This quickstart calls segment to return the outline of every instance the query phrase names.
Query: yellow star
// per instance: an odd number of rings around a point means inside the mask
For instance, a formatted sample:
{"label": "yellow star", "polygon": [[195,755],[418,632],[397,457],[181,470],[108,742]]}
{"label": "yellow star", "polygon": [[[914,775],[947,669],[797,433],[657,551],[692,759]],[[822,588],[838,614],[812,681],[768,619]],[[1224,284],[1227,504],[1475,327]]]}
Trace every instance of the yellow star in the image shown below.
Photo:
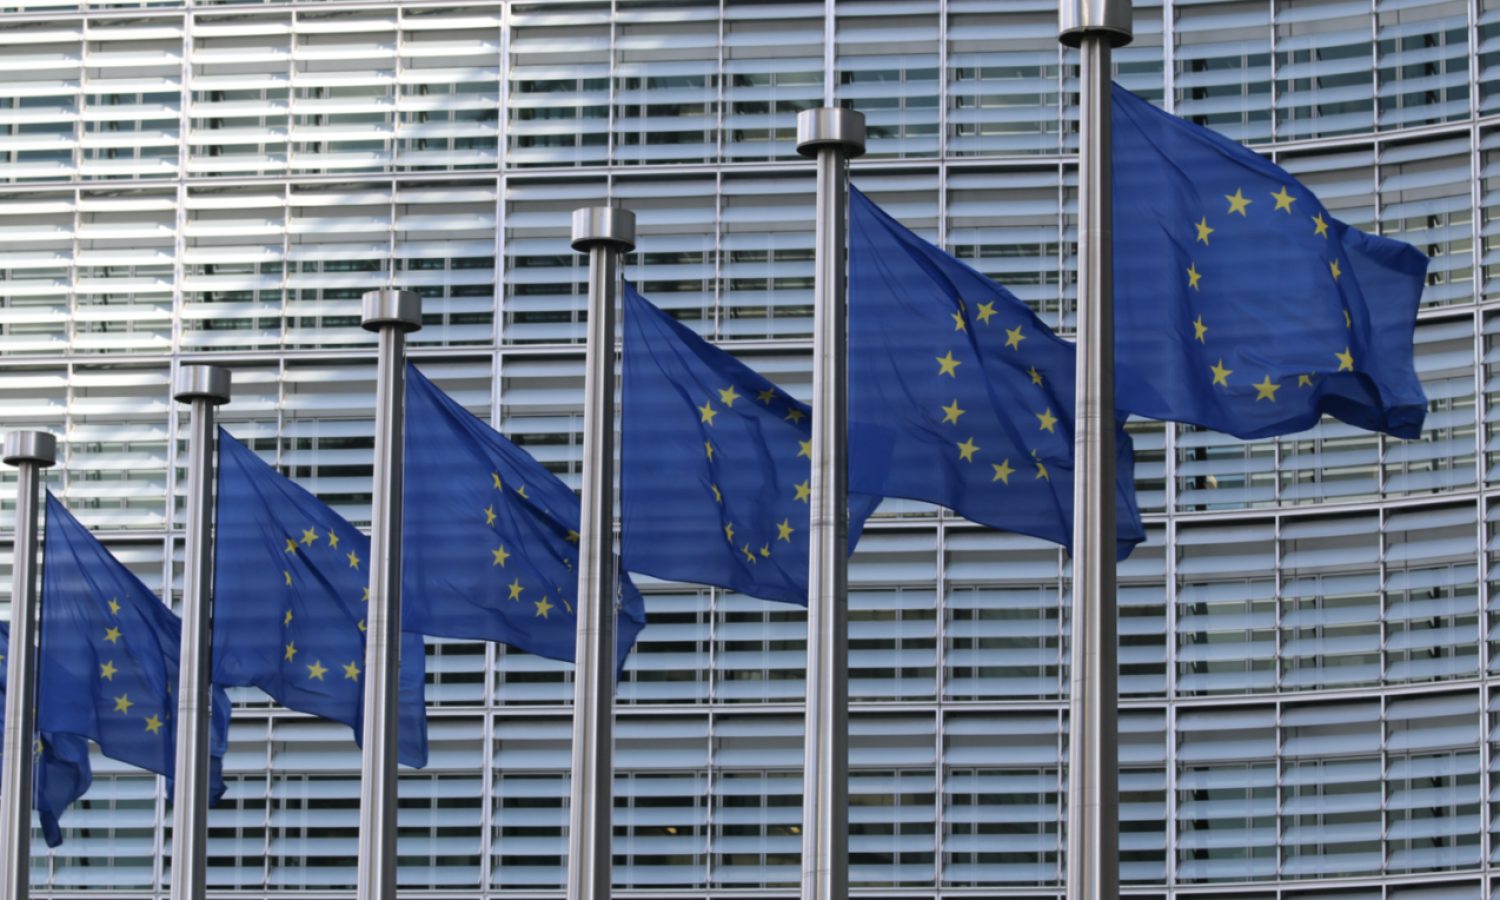
{"label": "yellow star", "polygon": [[800,421],[808,415],[798,407],[793,406],[789,408],[787,415],[784,418],[784,420],[790,420],[796,423]]}
{"label": "yellow star", "polygon": [[711,484],[711,488],[713,491],[717,502],[722,504],[722,495],[720,491],[715,484]]}
{"label": "yellow star", "polygon": [[1197,230],[1197,236],[1196,240],[1205,243],[1205,246],[1209,244],[1208,236],[1216,230],[1206,225],[1206,217],[1204,217],[1201,222],[1194,225]]}
{"label": "yellow star", "polygon": [[1319,213],[1311,218],[1315,223],[1315,234],[1323,236],[1326,240],[1328,237],[1328,226]]}
{"label": "yellow star", "polygon": [[531,499],[525,493],[525,485],[523,484],[514,490],[523,498],[527,499]]}
{"label": "yellow star", "polygon": [[159,717],[153,715],[145,720],[145,727],[147,731],[153,734],[158,734],[163,724]]}
{"label": "yellow star", "polygon": [[285,582],[286,586],[291,586],[292,584],[291,578],[289,570],[284,570],[284,574]]}
{"label": "yellow star", "polygon": [[1233,372],[1233,370],[1229,370],[1223,367],[1222,358],[1217,365],[1210,367],[1214,377],[1212,384],[1221,384],[1227,387],[1227,376]]}
{"label": "yellow star", "polygon": [[511,554],[507,552],[502,544],[497,550],[491,551],[493,556],[492,566],[497,565],[503,568],[505,566],[505,562]]}
{"label": "yellow star", "polygon": [[510,593],[509,599],[514,600],[519,600],[521,594],[524,589],[519,583],[518,577],[512,584],[508,586]]}
{"label": "yellow star", "polygon": [[973,454],[981,448],[973,443],[972,435],[966,442],[958,443],[957,445],[960,451],[961,459],[967,461],[973,462]]}
{"label": "yellow star", "polygon": [[956,398],[950,406],[940,407],[945,413],[943,423],[957,423],[959,417],[967,411],[959,408]]}
{"label": "yellow star", "polygon": [[290,553],[295,553],[297,548],[297,542],[290,538],[286,538],[286,547],[285,552]]}
{"label": "yellow star", "polygon": [[939,375],[944,374],[948,374],[952,377],[956,378],[956,367],[963,362],[953,359],[951,350],[946,353],[945,357],[935,358],[940,366],[940,370]]}
{"label": "yellow star", "polygon": [[1293,197],[1286,193],[1286,189],[1283,185],[1279,191],[1270,195],[1276,199],[1276,205],[1273,211],[1280,210],[1284,210],[1291,214],[1291,205],[1297,198]]}
{"label": "yellow star", "polygon": [[992,481],[1001,481],[1008,485],[1010,475],[1014,473],[1014,469],[1010,467],[1008,458],[1001,464],[992,464],[995,471]]}
{"label": "yellow star", "polygon": [[293,619],[293,613],[291,610],[287,610],[284,619],[284,626],[288,626]]}
{"label": "yellow star", "polygon": [[732,544],[734,531],[733,530],[732,523],[727,523],[724,527],[726,534],[726,539]]}
{"label": "yellow star", "polygon": [[961,313],[956,312],[950,314],[956,323],[955,331],[967,331],[963,317]]}
{"label": "yellow star", "polygon": [[286,645],[284,659],[291,662],[298,651],[295,647],[295,642],[291,642]]}
{"label": "yellow star", "polygon": [[1200,315],[1193,324],[1195,329],[1195,336],[1198,341],[1206,343],[1204,336],[1208,330],[1207,326],[1203,324]]}
{"label": "yellow star", "polygon": [[1352,323],[1349,311],[1346,308],[1343,312],[1346,322],[1346,328],[1352,328]]}
{"label": "yellow star", "polygon": [[1337,371],[1354,371],[1352,354],[1347,346],[1343,353],[1336,353],[1339,363],[1339,367]]}
{"label": "yellow star", "polygon": [[1198,291],[1198,285],[1201,278],[1201,273],[1196,273],[1195,263],[1191,264],[1187,272],[1190,282],[1190,287]]}
{"label": "yellow star", "polygon": [[713,449],[710,442],[705,441],[704,443],[705,449],[706,447],[707,458],[711,461],[713,457]]}
{"label": "yellow star", "polygon": [[545,619],[549,619],[548,612],[556,607],[549,603],[545,596],[543,599],[535,603],[537,610],[537,615]]}
{"label": "yellow star", "polygon": [[758,562],[754,554],[750,551],[748,543],[743,547],[741,548],[741,552],[745,554],[747,558],[752,564]]}
{"label": "yellow star", "polygon": [[1035,415],[1040,421],[1040,430],[1044,430],[1055,434],[1055,425],[1058,419],[1050,413],[1050,407],[1042,414]]}
{"label": "yellow star", "polygon": [[121,608],[116,599],[111,599],[108,603],[108,605],[112,614],[118,615],[120,608]]}
{"label": "yellow star", "polygon": [[1236,194],[1232,196],[1226,194],[1225,199],[1231,203],[1228,213],[1239,212],[1242,216],[1247,216],[1246,208],[1253,201],[1243,198],[1241,189],[1237,189]]}
{"label": "yellow star", "polygon": [[493,524],[496,519],[496,514],[493,509],[493,504],[484,510],[486,517],[486,524],[489,525]]}
{"label": "yellow star", "polygon": [[728,407],[732,408],[734,400],[740,399],[740,395],[736,393],[733,384],[727,389],[719,390],[721,397],[721,401]]}
{"label": "yellow star", "polygon": [[698,407],[702,417],[700,421],[713,426],[713,417],[719,413],[713,409],[710,401],[706,401],[702,407]]}
{"label": "yellow star", "polygon": [[1043,381],[1042,376],[1033,365],[1028,371],[1028,373],[1032,379],[1033,383],[1036,385],[1042,385]]}
{"label": "yellow star", "polygon": [[357,661],[342,666],[344,670],[344,676],[346,680],[358,680],[361,672],[357,665]]}
{"label": "yellow star", "polygon": [[358,629],[362,632],[368,631],[367,630],[364,619],[361,619],[358,624]]}
{"label": "yellow star", "polygon": [[330,548],[337,548],[339,538],[331,529],[327,535]]}
{"label": "yellow star", "polygon": [[805,480],[804,482],[798,485],[793,485],[796,491],[796,495],[795,499],[805,502],[809,502],[810,498],[810,493],[809,480]]}
{"label": "yellow star", "polygon": [[763,558],[769,558],[770,554],[769,548],[769,544],[763,546],[759,552]]}
{"label": "yellow star", "polygon": [[805,456],[811,459],[811,441],[799,441],[800,448],[798,456],[799,457]]}
{"label": "yellow star", "polygon": [[1022,332],[1022,326],[1018,326],[1014,329],[1010,329],[1006,330],[1007,337],[1006,346],[1015,349],[1019,350],[1020,342],[1026,339]]}
{"label": "yellow star", "polygon": [[565,538],[568,541],[576,545],[579,544],[580,536],[577,530],[569,529],[568,533]]}
{"label": "yellow star", "polygon": [[1298,387],[1306,386],[1311,387],[1312,385],[1312,375],[1298,375]]}
{"label": "yellow star", "polygon": [[369,588],[364,586],[363,591],[362,602],[369,603]]}
{"label": "yellow star", "polygon": [[113,644],[117,644],[122,635],[120,630],[116,628],[109,628],[106,633],[105,639]]}
{"label": "yellow star", "polygon": [[1341,274],[1337,259],[1329,262],[1332,275],[1336,282]]}
{"label": "yellow star", "polygon": [[114,667],[111,660],[101,665],[101,678],[112,681],[113,675],[117,673],[118,669]]}
{"label": "yellow star", "polygon": [[978,305],[978,311],[975,317],[983,323],[988,325],[990,317],[996,314],[993,301],[992,303],[982,303]]}
{"label": "yellow star", "polygon": [[1044,464],[1038,460],[1036,463],[1038,471],[1035,479],[1042,479],[1050,481],[1050,477]]}
{"label": "yellow star", "polygon": [[359,569],[359,564],[361,561],[356,552],[351,551],[347,556],[351,568]]}
{"label": "yellow star", "polygon": [[128,700],[128,693],[114,698],[115,706],[115,711],[128,714],[128,710],[130,706],[137,705],[133,702]]}
{"label": "yellow star", "polygon": [[778,529],[778,540],[785,540],[790,543],[790,535],[796,530],[789,525],[789,517],[776,526]]}
{"label": "yellow star", "polygon": [[309,669],[309,678],[312,679],[323,681],[328,669],[322,667],[320,661],[315,661],[315,663],[307,666]]}
{"label": "yellow star", "polygon": [[775,388],[769,388],[759,392],[758,391],[757,398],[769,406],[771,400],[775,398],[776,392]]}
{"label": "yellow star", "polygon": [[497,472],[492,472],[493,487],[497,489],[501,488],[502,484],[501,479]]}
{"label": "yellow star", "polygon": [[573,614],[573,610],[571,606],[566,599],[561,598],[565,609],[568,614]]}
{"label": "yellow star", "polygon": [[309,546],[313,544],[318,537],[314,528],[308,528],[303,531],[303,535],[300,543]]}
{"label": "yellow star", "polygon": [[1262,383],[1252,384],[1258,392],[1257,401],[1261,399],[1269,399],[1275,403],[1275,392],[1280,388],[1280,384],[1273,384],[1267,373]]}

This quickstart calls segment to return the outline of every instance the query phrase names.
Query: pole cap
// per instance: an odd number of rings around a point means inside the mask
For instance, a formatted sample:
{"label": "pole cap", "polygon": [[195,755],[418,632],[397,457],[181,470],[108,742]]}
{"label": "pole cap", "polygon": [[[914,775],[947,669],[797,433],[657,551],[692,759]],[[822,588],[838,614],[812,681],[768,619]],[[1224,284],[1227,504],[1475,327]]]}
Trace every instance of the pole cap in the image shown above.
{"label": "pole cap", "polygon": [[362,295],[361,326],[366,330],[376,332],[387,326],[396,326],[406,333],[418,331],[422,326],[422,300],[418,293],[412,291],[383,289],[367,292]]}
{"label": "pole cap", "polygon": [[819,149],[830,148],[843,149],[849,159],[865,154],[866,138],[866,126],[864,114],[855,110],[836,107],[821,107],[800,112],[797,119],[797,151],[805,157],[816,157]]}
{"label": "pole cap", "polygon": [[5,434],[3,442],[3,462],[14,466],[26,462],[34,463],[44,468],[52,466],[56,463],[56,438],[52,433],[36,431],[13,431]]}
{"label": "pole cap", "polygon": [[184,365],[179,368],[173,387],[173,397],[177,402],[188,403],[194,400],[203,399],[214,405],[224,404],[230,401],[232,376],[228,369],[209,365]]}
{"label": "pole cap", "polygon": [[572,246],[575,251],[586,252],[595,246],[613,246],[620,252],[629,252],[635,248],[635,215],[633,211],[617,207],[587,207],[574,210],[572,221]]}
{"label": "pole cap", "polygon": [[1112,47],[1126,46],[1133,40],[1133,18],[1131,0],[1061,0],[1059,10],[1059,41],[1066,46],[1075,48],[1079,47],[1086,36],[1095,35],[1106,37]]}

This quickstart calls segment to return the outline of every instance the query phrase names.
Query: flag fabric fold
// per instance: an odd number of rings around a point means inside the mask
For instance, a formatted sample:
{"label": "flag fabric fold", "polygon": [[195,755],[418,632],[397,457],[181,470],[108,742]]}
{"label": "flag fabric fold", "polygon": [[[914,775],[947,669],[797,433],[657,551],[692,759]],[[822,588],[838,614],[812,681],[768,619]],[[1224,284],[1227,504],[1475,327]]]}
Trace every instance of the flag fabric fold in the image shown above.
{"label": "flag fabric fold", "polygon": [[[167,777],[169,793],[175,769],[177,693],[182,621],[122,564],[49,492],[47,497],[38,676],[37,725],[42,734],[67,734],[95,740],[103,755]],[[230,705],[221,688],[212,691],[212,724],[210,744],[210,806],[223,795],[222,758],[226,750]]]}
{"label": "flag fabric fold", "polygon": [[[667,580],[714,585],[759,598],[806,605],[808,588],[811,445],[811,410],[722,349],[717,348],[646,300],[627,283],[624,289],[624,327],[621,468],[622,564],[628,570]],[[865,522],[881,497],[850,493],[849,548],[852,553]]]}
{"label": "flag fabric fold", "polygon": [[[851,188],[849,288],[849,490],[941,504],[980,524],[1046,539],[1071,548],[1073,528],[1075,347],[1050,331],[1024,303],[998,284],[907,230],[857,190]],[[1133,447],[1120,415],[1116,435],[1117,556],[1122,559],[1145,537],[1134,494]]]}
{"label": "flag fabric fold", "polygon": [[[527,453],[445,395],[414,366],[407,364],[403,557],[403,614],[406,630],[442,637],[496,641],[545,658],[573,662],[576,651],[580,500],[569,487]],[[644,601],[628,577],[621,573],[617,625],[617,669],[623,669],[628,651],[645,625]]]}
{"label": "flag fabric fold", "polygon": [[1305,431],[1327,413],[1356,426],[1405,438],[1420,436],[1427,400],[1414,369],[1413,335],[1428,259],[1412,245],[1362,232],[1335,219],[1312,192],[1284,170],[1242,145],[1160,110],[1114,84],[1112,125],[1117,408],[1145,417],[1188,423],[1249,439]]}
{"label": "flag fabric fold", "polygon": [[[92,782],[88,739],[76,735],[39,733],[33,741],[33,808],[37,810],[45,839],[49,847],[59,847],[63,842],[59,819],[67,807],[86,793]],[[3,664],[9,653],[9,623],[0,623],[0,730],[3,730],[3,713],[8,687],[8,666]]]}
{"label": "flag fabric fold", "polygon": [[[222,428],[219,433],[215,590],[214,681],[220,685],[255,685],[285,707],[346,724],[353,729],[356,742],[362,742],[370,540],[327,505],[263,461]],[[424,642],[419,634],[402,633],[397,757],[403,765],[422,768],[428,761]]]}

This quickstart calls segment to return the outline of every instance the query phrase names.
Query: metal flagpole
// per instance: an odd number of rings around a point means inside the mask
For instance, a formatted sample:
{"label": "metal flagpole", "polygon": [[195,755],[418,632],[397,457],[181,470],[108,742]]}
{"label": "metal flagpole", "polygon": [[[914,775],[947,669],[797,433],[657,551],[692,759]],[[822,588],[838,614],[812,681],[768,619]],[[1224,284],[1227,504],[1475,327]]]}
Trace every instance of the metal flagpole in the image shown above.
{"label": "metal flagpole", "polygon": [[172,900],[203,900],[206,888],[206,853],[211,709],[212,591],[212,472],[216,441],[215,406],[229,402],[231,391],[231,373],[227,369],[203,364],[179,367],[174,385],[174,400],[192,405],[188,446],[188,492],[186,510],[183,624],[179,674],[171,894]]}
{"label": "metal flagpole", "polygon": [[1115,438],[1111,155],[1111,50],[1132,40],[1131,0],[1061,0],[1059,20],[1060,42],[1080,49],[1079,274],[1077,328],[1077,378],[1070,710],[1070,759],[1067,830],[1067,900],[1118,900],[1119,888]]}
{"label": "metal flagpole", "polygon": [[35,720],[37,609],[37,560],[41,470],[56,463],[56,438],[48,432],[16,431],[4,435],[3,462],[18,468],[13,556],[12,599],[3,750],[3,763],[0,767],[0,807],[5,811],[0,821],[0,900],[25,900],[29,891],[30,838],[33,785],[32,751]]}
{"label": "metal flagpole", "polygon": [[630,210],[608,207],[576,209],[572,222],[572,247],[590,255],[587,336],[577,632],[569,828],[567,900],[610,900],[612,869],[613,718],[616,657],[616,578],[613,547],[614,479],[616,281],[618,255],[635,247],[635,215]]}
{"label": "metal flagpole", "polygon": [[844,900],[848,894],[848,829],[847,396],[846,263],[847,161],[865,152],[865,117],[861,112],[839,108],[817,108],[798,114],[797,152],[817,159],[815,300],[811,461],[810,542],[801,880],[801,900]]}
{"label": "metal flagpole", "polygon": [[357,898],[361,900],[396,900],[398,720],[401,617],[401,565],[404,456],[405,334],[421,329],[422,298],[415,291],[375,290],[362,295],[362,327],[378,334],[374,474],[367,624],[367,660],[365,678]]}

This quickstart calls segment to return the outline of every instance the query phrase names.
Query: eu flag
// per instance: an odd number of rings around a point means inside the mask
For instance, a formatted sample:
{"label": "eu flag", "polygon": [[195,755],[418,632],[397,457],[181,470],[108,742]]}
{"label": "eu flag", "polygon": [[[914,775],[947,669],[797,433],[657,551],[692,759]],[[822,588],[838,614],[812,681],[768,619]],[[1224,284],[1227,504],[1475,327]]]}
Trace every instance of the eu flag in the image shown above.
{"label": "eu flag", "polygon": [[[625,285],[621,453],[622,565],[629,570],[669,580],[715,585],[760,598],[806,605],[808,587],[811,442],[811,410],[723,350],[710,344]],[[854,549],[865,520],[880,502],[879,496],[851,493],[849,549]]]}
{"label": "eu flag", "polygon": [[[908,231],[857,190],[851,190],[849,316],[849,489],[943,504],[975,522],[1071,546],[1073,526],[1075,347],[1049,331],[1026,305],[998,284]],[[1134,495],[1133,446],[1123,427],[1117,428],[1117,553],[1122,560],[1145,537]]]}
{"label": "eu flag", "polygon": [[[357,743],[363,737],[363,669],[366,657],[365,621],[369,574],[370,540],[324,503],[282,475],[221,428],[219,446],[215,581],[214,682],[220,685],[256,685],[285,707],[350,725]],[[402,634],[398,739],[399,762],[419,769],[428,763],[424,644],[419,634]]]}
{"label": "eu flag", "polygon": [[[463,639],[496,641],[543,657],[572,662],[576,651],[577,562],[581,505],[573,491],[531,456],[457,404],[408,363],[406,396],[403,579],[405,628],[418,633]],[[635,586],[621,574],[616,667],[621,667],[645,621],[644,602]]]}
{"label": "eu flag", "polygon": [[1333,218],[1313,193],[1281,168],[1239,144],[1162,111],[1115,84],[1112,94],[1117,407],[1142,416],[1194,424],[1249,439],[1310,429],[1325,412],[1356,426],[1405,438],[1419,437],[1427,401],[1414,369],[1413,335],[1428,259],[1408,244],[1364,233]]}
{"label": "eu flag", "polygon": [[[179,671],[181,624],[179,618],[101,545],[49,491],[47,499],[38,678],[38,730],[46,734],[69,734],[94,740],[105,756],[172,778],[175,768],[176,687]],[[211,804],[223,795],[222,758],[227,749],[229,698],[216,688],[212,699]]]}
{"label": "eu flag", "polygon": [[[37,809],[47,845],[56,848],[63,840],[58,819],[70,804],[85,794],[93,781],[87,739],[71,734],[39,734],[33,741],[33,808]],[[0,623],[0,713],[3,713],[8,687],[8,666],[2,665],[9,652],[9,623]]]}

